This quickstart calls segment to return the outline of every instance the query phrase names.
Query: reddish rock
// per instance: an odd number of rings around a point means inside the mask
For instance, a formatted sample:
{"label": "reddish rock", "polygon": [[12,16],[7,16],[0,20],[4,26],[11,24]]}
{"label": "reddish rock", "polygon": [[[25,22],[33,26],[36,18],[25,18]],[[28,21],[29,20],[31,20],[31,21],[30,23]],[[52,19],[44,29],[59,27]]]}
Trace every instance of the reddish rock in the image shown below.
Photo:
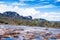
{"label": "reddish rock", "polygon": [[56,37],[54,38],[60,39],[60,34],[58,34],[54,36]]}
{"label": "reddish rock", "polygon": [[50,40],[47,38],[42,38],[42,40]]}

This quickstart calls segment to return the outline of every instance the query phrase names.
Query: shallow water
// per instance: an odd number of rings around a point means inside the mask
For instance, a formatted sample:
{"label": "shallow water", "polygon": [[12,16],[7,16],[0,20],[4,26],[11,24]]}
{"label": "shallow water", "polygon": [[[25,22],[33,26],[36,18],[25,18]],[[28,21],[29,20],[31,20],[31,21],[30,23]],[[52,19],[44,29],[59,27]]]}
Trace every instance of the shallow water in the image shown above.
{"label": "shallow water", "polygon": [[[52,36],[56,34],[60,34],[60,29],[56,28],[48,28],[48,30],[43,30],[46,28],[42,27],[34,27],[26,26],[22,26],[10,25],[0,25],[0,28],[14,28],[12,29],[19,28],[23,28],[24,29],[24,33],[27,31],[31,31],[32,30],[37,32],[38,31],[46,31],[48,34],[48,32],[52,32],[53,33]],[[3,40],[23,40],[23,38],[24,37],[20,36],[17,38],[10,38],[0,39]],[[42,36],[40,36],[38,37],[32,40],[42,40]],[[51,38],[48,40],[55,40],[55,38]],[[28,40],[27,37],[26,40]],[[35,29],[37,30],[34,30]],[[37,34],[36,33],[36,35],[37,35]]]}

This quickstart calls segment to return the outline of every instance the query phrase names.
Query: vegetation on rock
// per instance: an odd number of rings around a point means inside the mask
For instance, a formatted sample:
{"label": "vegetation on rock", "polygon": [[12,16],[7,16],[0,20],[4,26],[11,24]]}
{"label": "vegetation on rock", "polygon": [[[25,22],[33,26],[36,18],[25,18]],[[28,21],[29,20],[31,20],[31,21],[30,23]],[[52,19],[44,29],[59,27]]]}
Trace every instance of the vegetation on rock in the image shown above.
{"label": "vegetation on rock", "polygon": [[[40,26],[40,27],[53,27],[53,28],[60,28],[60,22],[52,22],[41,18],[40,19],[32,19],[32,17],[31,16],[28,16],[28,17],[24,17],[18,14],[16,14],[16,12],[10,12],[10,11],[9,12],[4,12],[4,14],[2,14],[0,13],[0,24],[26,25],[25,26]],[[14,13],[15,13],[15,14]],[[11,14],[11,15],[10,15]]]}

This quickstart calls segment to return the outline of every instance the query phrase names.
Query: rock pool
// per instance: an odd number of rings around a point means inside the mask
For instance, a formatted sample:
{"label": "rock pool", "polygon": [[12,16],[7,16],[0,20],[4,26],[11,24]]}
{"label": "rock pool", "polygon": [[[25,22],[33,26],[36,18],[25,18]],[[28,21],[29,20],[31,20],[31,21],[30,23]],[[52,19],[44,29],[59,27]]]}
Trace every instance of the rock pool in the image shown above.
{"label": "rock pool", "polygon": [[[0,36],[2,33],[2,37],[0,37],[0,40],[60,40],[60,36],[59,37],[57,36],[55,38],[55,34],[56,35],[60,35],[60,30],[60,29],[56,28],[48,28],[46,31],[46,28],[42,27],[34,27],[26,26],[22,26],[10,25],[0,25],[0,29],[1,31]],[[15,38],[17,36],[16,35],[19,37]],[[16,34],[11,34],[14,33]],[[19,34],[17,34],[17,33],[18,33]],[[5,39],[5,37],[6,37],[6,38]]]}

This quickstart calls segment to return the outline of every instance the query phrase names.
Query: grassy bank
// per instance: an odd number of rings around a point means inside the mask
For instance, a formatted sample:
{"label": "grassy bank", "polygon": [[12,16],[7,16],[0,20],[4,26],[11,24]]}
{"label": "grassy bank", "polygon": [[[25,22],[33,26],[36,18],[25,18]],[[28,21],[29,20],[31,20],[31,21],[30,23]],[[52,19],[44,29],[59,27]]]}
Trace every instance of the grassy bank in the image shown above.
{"label": "grassy bank", "polygon": [[0,24],[8,24],[19,25],[32,26],[37,26],[46,27],[50,28],[48,27],[59,28],[60,28],[60,22],[50,22],[46,20],[47,21],[41,21],[37,19],[31,20],[19,20],[12,18],[0,18]]}

